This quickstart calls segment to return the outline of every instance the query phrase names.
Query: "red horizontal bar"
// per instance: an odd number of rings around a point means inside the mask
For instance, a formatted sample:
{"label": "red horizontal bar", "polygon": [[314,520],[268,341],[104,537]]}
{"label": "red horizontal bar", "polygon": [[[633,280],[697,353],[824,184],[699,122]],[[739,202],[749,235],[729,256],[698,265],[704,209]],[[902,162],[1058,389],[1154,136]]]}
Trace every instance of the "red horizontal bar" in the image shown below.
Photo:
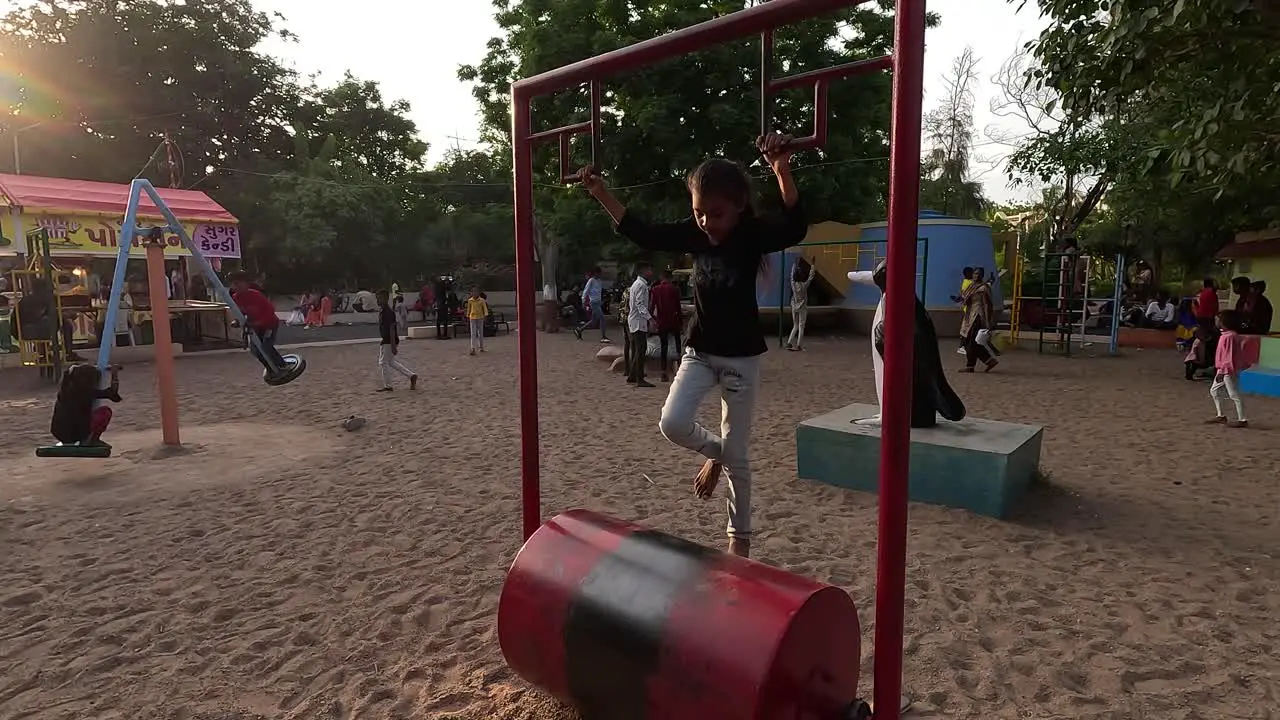
{"label": "red horizontal bar", "polygon": [[773,92],[812,84],[820,80],[833,80],[848,77],[853,75],[889,69],[893,66],[893,59],[891,55],[885,55],[880,57],[852,62],[830,67],[806,72],[773,80],[769,84],[769,90]]}
{"label": "red horizontal bar", "polygon": [[761,33],[770,29],[859,4],[867,0],[769,0],[754,7],[716,18],[645,41],[517,81],[512,86],[513,97],[529,98],[554,92],[583,83],[679,56],[725,42]]}
{"label": "red horizontal bar", "polygon": [[577,123],[535,133],[529,135],[526,140],[531,142],[535,142],[565,135],[570,136],[592,131],[592,124],[589,120],[583,122]]}

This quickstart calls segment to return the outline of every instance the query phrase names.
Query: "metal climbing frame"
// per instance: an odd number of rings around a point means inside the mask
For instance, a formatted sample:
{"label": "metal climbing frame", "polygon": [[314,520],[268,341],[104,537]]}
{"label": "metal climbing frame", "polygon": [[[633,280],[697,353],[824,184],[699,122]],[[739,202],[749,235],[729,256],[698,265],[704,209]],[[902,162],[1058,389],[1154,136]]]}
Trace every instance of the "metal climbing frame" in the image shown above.
{"label": "metal climbing frame", "polygon": [[[1115,272],[1113,292],[1109,297],[1093,296],[1091,292],[1095,278],[1102,279],[1100,271],[1109,264],[1105,259],[1074,253],[1046,253],[1043,257],[1042,292],[1040,298],[1022,298],[1021,293],[1024,271],[1021,267],[1015,269],[1014,313],[1010,323],[1021,322],[1020,313],[1016,311],[1022,300],[1038,300],[1043,308],[1043,317],[1038,329],[1037,350],[1043,354],[1048,347],[1056,349],[1066,356],[1071,356],[1073,343],[1083,348],[1091,344],[1090,329],[1095,330],[1094,336],[1107,338],[1108,354],[1118,354],[1118,340],[1121,323],[1120,312],[1123,300],[1123,280],[1125,272],[1125,258],[1121,253],[1110,263]],[[1025,263],[1018,257],[1018,266]]]}
{"label": "metal climbing frame", "polygon": [[[884,402],[882,418],[876,596],[874,698],[879,720],[895,720],[899,717],[907,529],[914,282],[918,203],[925,9],[925,0],[898,0],[896,6],[894,56],[849,63],[783,78],[771,77],[773,29],[861,3],[856,0],[774,0],[518,81],[512,84],[512,129],[520,402],[523,536],[528,539],[541,524],[536,316],[534,247],[532,145],[543,140],[559,139],[561,180],[571,181],[570,138],[590,132],[593,163],[599,164],[601,83],[604,78],[721,43],[761,35],[761,129],[769,129],[770,92],[810,84],[815,91],[813,135],[797,140],[798,149],[819,147],[826,138],[826,87],[831,80],[889,67],[893,68],[892,125],[888,230]],[[587,84],[591,92],[590,120],[534,133],[531,120],[532,98]]]}
{"label": "metal climbing frame", "polygon": [[[822,254],[836,252],[840,261],[853,261],[857,270],[872,270],[888,256],[879,252],[883,246],[887,252],[887,243],[883,240],[847,240],[810,243],[803,243],[790,249],[779,253],[778,279],[778,345],[783,348],[789,329],[786,325],[786,312],[788,308],[787,281],[791,273],[787,265],[787,254],[803,255],[806,248],[822,248]],[[927,276],[929,245],[929,238],[918,238],[917,243],[922,252],[917,252],[917,263],[915,291],[918,297],[924,302],[927,285]],[[851,256],[845,256],[844,249],[853,245],[854,251]],[[862,257],[870,255],[870,263],[864,263]]]}
{"label": "metal climbing frame", "polygon": [[62,330],[63,312],[61,297],[55,289],[48,230],[42,227],[26,233],[27,243],[31,257],[25,270],[11,270],[12,289],[21,296],[34,292],[35,280],[43,280],[46,304],[53,310],[49,325],[49,339],[23,337],[23,322],[16,302],[11,310],[10,319],[12,326],[9,330],[18,343],[19,360],[22,366],[37,368],[42,376],[57,382],[61,377],[64,358],[73,350],[69,347],[64,347]]}

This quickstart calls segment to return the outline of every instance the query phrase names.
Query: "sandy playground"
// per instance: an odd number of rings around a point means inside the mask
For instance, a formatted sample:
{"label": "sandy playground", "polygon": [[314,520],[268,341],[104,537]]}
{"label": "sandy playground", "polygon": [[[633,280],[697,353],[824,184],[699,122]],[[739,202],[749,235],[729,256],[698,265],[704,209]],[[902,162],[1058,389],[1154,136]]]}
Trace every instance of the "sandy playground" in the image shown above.
{"label": "sandy playground", "polygon": [[[161,453],[150,366],[127,367],[111,440],[118,452],[110,461],[36,460],[31,453],[47,432],[51,391],[10,370],[0,380],[0,718],[170,720],[453,718],[551,720],[573,717],[507,671],[496,643],[495,608],[504,572],[519,545],[518,436],[514,338],[503,337],[483,357],[466,357],[464,341],[409,341],[401,356],[424,376],[422,390],[375,394],[374,345],[310,348],[305,378],[285,388],[268,389],[248,356],[186,357],[177,363],[187,453]],[[1273,718],[1280,705],[1280,402],[1250,398],[1254,427],[1241,431],[1200,425],[1211,413],[1206,384],[1184,382],[1176,353],[1147,351],[1121,358],[1065,359],[1010,352],[996,374],[952,377],[974,415],[1045,425],[1043,467],[1050,478],[1009,522],[919,504],[912,507],[907,599],[906,682],[925,718]],[[545,511],[587,506],[719,546],[723,503],[694,501],[687,487],[698,464],[655,430],[664,389],[632,390],[592,357],[596,344],[540,335]],[[864,626],[864,686],[870,681],[876,499],[795,480],[794,424],[802,419],[873,395],[866,338],[812,340],[810,352],[767,354],[755,438],[757,559],[846,587],[859,605]],[[362,432],[344,433],[337,422],[352,411],[370,418]]]}

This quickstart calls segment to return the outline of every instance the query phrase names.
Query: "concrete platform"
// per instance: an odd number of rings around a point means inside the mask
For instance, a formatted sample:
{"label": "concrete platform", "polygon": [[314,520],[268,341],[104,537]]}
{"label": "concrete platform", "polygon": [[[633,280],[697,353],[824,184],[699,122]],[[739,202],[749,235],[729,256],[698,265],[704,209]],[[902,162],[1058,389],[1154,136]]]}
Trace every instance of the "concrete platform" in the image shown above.
{"label": "concrete platform", "polygon": [[429,326],[424,325],[420,326],[412,326],[408,327],[408,332],[407,337],[410,339],[425,339],[435,337],[436,327],[434,324]]}
{"label": "concrete platform", "polygon": [[[942,421],[934,428],[913,430],[910,458],[910,500],[958,508],[998,518],[1006,517],[1038,469],[1043,431],[1041,427],[970,418],[958,423]],[[852,421],[874,416],[878,410],[874,405],[854,404],[802,422],[796,430],[798,477],[848,489],[877,493],[880,452],[880,428],[857,425]]]}
{"label": "concrete platform", "polygon": [[1280,369],[1263,367],[1259,366],[1241,373],[1240,380],[1240,392],[1256,395],[1271,397],[1280,397]]}

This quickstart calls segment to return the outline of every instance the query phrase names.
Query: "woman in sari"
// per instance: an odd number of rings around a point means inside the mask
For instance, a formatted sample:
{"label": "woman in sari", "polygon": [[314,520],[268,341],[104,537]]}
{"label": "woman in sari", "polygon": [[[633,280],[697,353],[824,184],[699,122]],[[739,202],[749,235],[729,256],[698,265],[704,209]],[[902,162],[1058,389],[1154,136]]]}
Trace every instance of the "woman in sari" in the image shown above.
{"label": "woman in sari", "polygon": [[960,299],[963,306],[963,316],[960,332],[963,339],[967,365],[960,372],[973,373],[978,361],[984,362],[984,371],[988,372],[998,364],[984,345],[978,342],[979,333],[992,327],[994,313],[990,282],[978,277],[962,292]]}

